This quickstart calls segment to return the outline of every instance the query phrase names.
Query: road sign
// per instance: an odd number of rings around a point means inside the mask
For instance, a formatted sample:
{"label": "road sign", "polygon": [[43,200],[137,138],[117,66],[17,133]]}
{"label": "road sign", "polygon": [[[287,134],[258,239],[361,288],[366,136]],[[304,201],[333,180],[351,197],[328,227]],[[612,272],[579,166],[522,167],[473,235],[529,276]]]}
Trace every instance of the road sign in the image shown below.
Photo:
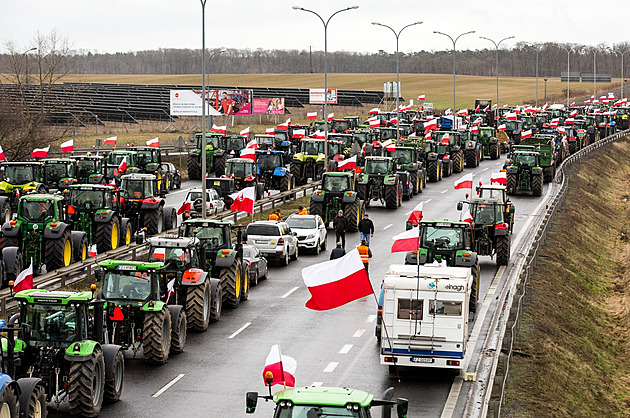
{"label": "road sign", "polygon": [[174,146],[174,150],[177,152],[182,152],[186,150],[186,145],[181,135],[180,135],[176,141]]}

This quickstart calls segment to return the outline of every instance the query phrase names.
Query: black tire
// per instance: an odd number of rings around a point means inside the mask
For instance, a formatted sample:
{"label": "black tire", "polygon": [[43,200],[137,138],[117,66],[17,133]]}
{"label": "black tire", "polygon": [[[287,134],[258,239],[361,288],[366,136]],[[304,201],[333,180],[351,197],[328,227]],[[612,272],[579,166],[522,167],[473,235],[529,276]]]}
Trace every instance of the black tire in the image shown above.
{"label": "black tire", "polygon": [[73,415],[81,415],[87,417],[93,417],[99,414],[103,403],[105,382],[105,367],[103,355],[100,347],[95,348],[91,360],[74,362],[70,366],[67,391],[69,399],[70,413]]}
{"label": "black tire", "polygon": [[[7,247],[3,248],[1,253],[3,261],[4,267],[4,271],[2,279],[2,288],[7,287],[10,281],[15,281],[19,273],[23,270],[22,261],[22,257],[18,247],[16,246]],[[2,240],[5,241],[6,237]]]}
{"label": "black tire", "polygon": [[306,183],[306,179],[302,177],[301,170],[302,165],[301,164],[297,164],[293,162],[290,166],[290,170],[291,176],[294,180],[296,185],[302,185]]}
{"label": "black tire", "polygon": [[318,215],[323,218],[323,202],[315,202],[311,200],[309,206],[309,214],[314,215]]}
{"label": "black tire", "polygon": [[0,396],[0,415],[12,417],[18,417],[18,395],[14,386],[6,384]]}
{"label": "black tire", "polygon": [[478,305],[479,298],[480,276],[480,268],[477,262],[474,267],[471,268],[472,273],[473,277],[473,281],[471,287],[471,293],[469,307],[469,312],[476,313]]}
{"label": "black tire", "polygon": [[453,165],[454,167],[453,161],[449,161],[448,164],[447,162],[445,167],[443,163],[443,168],[442,173],[443,177],[448,177],[452,175],[453,171]]}
{"label": "black tire", "polygon": [[439,165],[439,164],[437,160],[433,160],[428,163],[428,178],[430,182],[436,182],[440,180]]}
{"label": "black tire", "polygon": [[72,240],[70,231],[68,229],[58,238],[45,240],[45,263],[48,272],[70,265],[72,262]]}
{"label": "black tire", "polygon": [[506,190],[508,194],[513,194],[516,192],[517,176],[516,174],[509,174],[508,172],[507,176],[506,185]]}
{"label": "black tire", "polygon": [[172,320],[171,339],[171,347],[170,354],[178,354],[184,351],[187,337],[187,315],[183,308],[178,306],[169,306],[168,308]]}
{"label": "black tire", "polygon": [[215,322],[219,321],[222,312],[223,296],[223,291],[220,282],[217,286],[214,297],[211,302],[210,317],[210,321],[214,323]]}
{"label": "black tire", "polygon": [[477,160],[476,151],[474,150],[467,150],[466,153],[466,167],[473,168],[477,166]]}
{"label": "black tire", "polygon": [[128,218],[122,218],[120,225],[120,237],[119,246],[132,244],[133,239],[133,234],[132,225]]}
{"label": "black tire", "polygon": [[253,287],[257,286],[258,284],[259,279],[258,275],[258,271],[257,270],[253,273],[251,273],[249,274],[250,282],[250,286]]}
{"label": "black tire", "polygon": [[283,258],[282,257],[279,261],[281,266],[288,266],[289,262],[289,259],[288,248],[287,251]]}
{"label": "black tire", "polygon": [[315,169],[315,179],[314,177],[313,181],[321,180],[323,175],[324,169],[324,168],[323,164],[316,164]]}
{"label": "black tire", "polygon": [[119,221],[114,215],[108,223],[96,223],[95,238],[95,242],[97,246],[97,250],[99,254],[112,250],[117,248],[120,242],[120,228]]}
{"label": "black tire", "polygon": [[163,364],[167,362],[171,345],[171,316],[165,306],[162,310],[154,312],[147,312],[145,315],[142,336],[142,343],[145,361],[158,364]]}
{"label": "black tire", "polygon": [[358,224],[361,219],[361,216],[359,204],[359,200],[358,198],[353,202],[345,205],[343,215],[346,219],[348,223],[347,232],[358,232]]}
{"label": "black tire", "polygon": [[79,262],[85,260],[88,256],[88,242],[86,234],[76,234],[77,238],[73,239],[73,254],[74,262]]}
{"label": "black tire", "polygon": [[209,325],[211,313],[211,286],[207,278],[203,284],[196,286],[188,287],[186,298],[186,313],[188,325],[188,328],[194,331],[201,332],[206,331]]}
{"label": "black tire", "polygon": [[421,187],[419,174],[417,170],[413,171],[410,171],[408,175],[411,190],[414,195],[420,192],[421,192],[422,187]]}
{"label": "black tire", "polygon": [[361,201],[365,200],[367,193],[367,185],[365,184],[359,184],[358,183],[356,191],[357,190],[358,199],[363,200]]}
{"label": "black tire", "polygon": [[532,179],[532,192],[534,196],[540,196],[542,195],[543,187],[543,176],[541,175],[534,175]]}
{"label": "black tire", "polygon": [[571,155],[577,152],[577,144],[574,142],[570,142],[569,145],[569,154]]}
{"label": "black tire", "polygon": [[510,256],[510,238],[509,233],[508,235],[497,237],[496,250],[496,264],[499,266],[508,264]]}
{"label": "black tire", "polygon": [[3,225],[11,220],[12,212],[10,203],[7,201],[5,201],[0,210],[0,221],[2,225]]}
{"label": "black tire", "polygon": [[326,237],[321,244],[321,250],[324,251],[327,249],[327,237]]}
{"label": "black tire", "polygon": [[187,164],[188,176],[190,180],[199,180],[201,177],[200,170],[199,157],[194,154],[188,154]]}
{"label": "black tire", "polygon": [[225,174],[225,155],[221,156],[215,156],[217,155],[213,156],[213,170],[216,176],[218,177]]}
{"label": "black tire", "polygon": [[289,175],[287,174],[283,175],[280,180],[279,190],[280,192],[284,192],[289,190],[290,182]]}
{"label": "black tire", "polygon": [[[41,383],[34,386],[28,395],[28,403],[22,398],[25,395],[23,387],[20,402],[21,409],[20,414],[21,417],[30,418],[45,418],[47,415],[47,404],[45,388]],[[18,385],[20,382],[18,379]]]}
{"label": "black tire", "polygon": [[290,256],[290,260],[292,261],[296,261],[298,260],[299,250],[297,246],[297,244],[293,255]]}
{"label": "black tire", "polygon": [[463,171],[464,164],[462,152],[463,151],[459,150],[457,151],[451,155],[452,165],[452,171],[455,173],[459,173]]}
{"label": "black tire", "polygon": [[164,214],[164,230],[171,230],[177,228],[177,217],[176,210],[173,208],[164,208],[163,212]]}
{"label": "black tire", "polygon": [[156,209],[145,211],[144,218],[144,223],[147,230],[147,235],[155,235],[161,233],[163,230],[164,220],[163,207],[161,206]]}
{"label": "black tire", "polygon": [[228,307],[235,308],[239,307],[242,285],[241,268],[241,264],[240,260],[236,260],[231,266],[221,269],[219,278],[226,296],[225,302]]}
{"label": "black tire", "polygon": [[395,185],[385,186],[385,202],[386,208],[391,209],[397,209],[399,205],[398,184],[393,184]]}
{"label": "black tire", "polygon": [[124,378],[124,356],[122,350],[118,350],[114,358],[111,369],[110,371],[106,365],[105,381],[104,398],[106,402],[111,403],[117,402],[122,394]]}
{"label": "black tire", "polygon": [[242,276],[243,276],[241,281],[242,285],[241,294],[241,301],[247,300],[249,295],[249,266],[248,264],[246,268],[242,268]]}
{"label": "black tire", "polygon": [[489,145],[490,157],[490,159],[495,160],[499,158],[500,156],[500,148],[498,143],[494,144],[494,143]]}

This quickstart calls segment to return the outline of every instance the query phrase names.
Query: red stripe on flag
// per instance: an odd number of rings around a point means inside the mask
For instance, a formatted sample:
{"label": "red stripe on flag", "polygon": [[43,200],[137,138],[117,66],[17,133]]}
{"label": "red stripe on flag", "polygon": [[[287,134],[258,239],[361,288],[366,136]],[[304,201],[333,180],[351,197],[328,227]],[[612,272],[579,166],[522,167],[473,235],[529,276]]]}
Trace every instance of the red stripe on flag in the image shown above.
{"label": "red stripe on flag", "polygon": [[359,270],[340,280],[313,287],[308,287],[311,297],[305,306],[310,309],[317,310],[326,310],[336,308],[352,301],[372,294],[373,292],[367,273],[364,268]]}

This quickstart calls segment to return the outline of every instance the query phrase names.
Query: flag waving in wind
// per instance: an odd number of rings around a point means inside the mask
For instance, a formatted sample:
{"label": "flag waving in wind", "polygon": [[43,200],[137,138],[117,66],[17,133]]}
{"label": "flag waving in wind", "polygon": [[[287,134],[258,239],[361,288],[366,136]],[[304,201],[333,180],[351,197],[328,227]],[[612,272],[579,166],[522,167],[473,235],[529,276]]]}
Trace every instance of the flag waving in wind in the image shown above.
{"label": "flag waving in wind", "polygon": [[391,248],[391,253],[398,252],[402,252],[413,251],[418,250],[419,246],[419,227],[415,227],[411,229],[397,235],[392,238],[394,242]]}
{"label": "flag waving in wind", "polygon": [[73,152],[74,147],[73,146],[73,139],[71,139],[67,141],[62,143],[61,145],[61,149],[63,153],[69,153]]}
{"label": "flag waving in wind", "polygon": [[265,378],[268,372],[272,373],[273,380],[270,385],[282,384],[289,387],[295,387],[295,374],[297,367],[297,363],[294,358],[281,354],[280,349],[278,344],[272,346],[270,351],[266,359],[263,374],[263,380],[267,383]]}
{"label": "flag waving in wind", "polygon": [[407,221],[408,222],[415,226],[421,221],[423,214],[423,203],[425,202],[420,202],[411,212]]}
{"label": "flag waving in wind", "polygon": [[472,189],[473,181],[473,175],[474,174],[470,173],[461,177],[461,178],[454,182],[454,189]]}
{"label": "flag waving in wind", "polygon": [[254,209],[255,195],[255,187],[254,186],[250,187],[247,187],[236,193],[231,194],[230,196],[234,201],[230,208],[231,211],[243,211],[249,214],[253,214]]}
{"label": "flag waving in wind", "polygon": [[17,293],[23,290],[33,289],[33,261],[31,258],[31,263],[28,268],[20,272],[14,282],[13,287],[13,292]]}
{"label": "flag waving in wind", "polygon": [[31,156],[35,158],[46,158],[49,150],[51,146],[47,146],[49,147],[43,148],[37,149],[37,148],[32,151]]}

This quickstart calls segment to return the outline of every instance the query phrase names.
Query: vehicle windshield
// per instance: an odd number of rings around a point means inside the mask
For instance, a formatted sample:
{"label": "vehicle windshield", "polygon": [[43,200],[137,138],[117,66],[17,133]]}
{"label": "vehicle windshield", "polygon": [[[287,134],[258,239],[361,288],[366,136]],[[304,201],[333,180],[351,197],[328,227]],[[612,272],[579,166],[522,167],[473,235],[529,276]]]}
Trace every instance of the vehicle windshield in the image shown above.
{"label": "vehicle windshield", "polygon": [[8,183],[18,185],[27,183],[35,181],[34,167],[29,165],[27,166],[14,165],[5,165],[3,168],[3,180]]}
{"label": "vehicle windshield", "polygon": [[21,200],[21,208],[20,212],[21,216],[29,222],[43,222],[54,217],[54,206],[53,202],[49,201],[35,201]]}
{"label": "vehicle windshield", "polygon": [[329,142],[328,145],[328,152],[329,156],[332,156],[343,153],[343,144],[340,142]]}
{"label": "vehicle windshield", "polygon": [[133,271],[112,271],[106,270],[104,275],[103,284],[103,299],[118,299],[144,301],[151,295],[151,281],[149,272]]}
{"label": "vehicle windshield", "polygon": [[247,177],[253,175],[253,164],[249,163],[239,162],[232,162],[228,161],[226,164],[226,172],[225,170],[226,175],[233,175],[236,177]]}
{"label": "vehicle windshield", "polygon": [[84,178],[88,177],[92,174],[98,174],[97,165],[96,160],[78,160],[77,165],[78,177]]}
{"label": "vehicle windshield", "polygon": [[155,247],[151,247],[149,255],[149,261],[162,261],[170,268],[182,268],[186,266],[190,263],[191,257],[189,250],[185,248],[175,248]]}
{"label": "vehicle windshield", "polygon": [[317,228],[317,221],[313,218],[305,218],[292,216],[287,219],[287,223],[291,228],[298,229],[313,229]]}
{"label": "vehicle windshield", "polygon": [[506,129],[509,130],[513,130],[511,131],[518,129],[518,123],[515,121],[507,121],[506,124]]}
{"label": "vehicle windshield", "polygon": [[[221,136],[213,135],[206,135],[206,148],[209,149],[222,149],[222,138]],[[196,137],[199,149],[200,147],[201,149],[202,138],[202,134],[197,134]]]}
{"label": "vehicle windshield", "polygon": [[[200,225],[187,225],[185,232],[185,236],[190,237],[196,237],[202,241],[205,248],[208,249],[217,248],[221,248],[225,245],[224,240],[223,229],[220,227],[216,227],[210,226],[204,227]],[[197,231],[196,233],[193,231]]]}
{"label": "vehicle windshield", "polygon": [[516,153],[514,156],[514,161],[516,165],[533,166],[535,165],[536,159],[534,155]]}
{"label": "vehicle windshield", "polygon": [[301,146],[301,152],[311,155],[316,155],[320,153],[324,153],[324,146],[323,148],[324,142],[322,141],[302,141]]}
{"label": "vehicle windshield", "polygon": [[256,160],[261,170],[263,171],[283,166],[281,154],[257,154]]}
{"label": "vehicle windshield", "polygon": [[350,125],[349,122],[344,120],[345,121],[333,121],[332,124],[332,129],[333,129],[338,132],[344,131],[350,129]]}
{"label": "vehicle windshield", "polygon": [[425,143],[425,148],[424,146],[425,153],[432,152],[433,152],[433,142],[428,141],[426,142]]}
{"label": "vehicle windshield", "polygon": [[157,163],[158,161],[157,160],[153,161],[153,154],[151,151],[147,150],[141,150],[137,151],[137,163],[138,165],[143,167],[148,164],[153,162]]}
{"label": "vehicle windshield", "polygon": [[503,202],[504,198],[505,189],[496,189],[484,188],[480,188],[479,191],[479,197],[482,198],[494,198],[498,199]]}
{"label": "vehicle windshield", "polygon": [[367,134],[362,132],[357,132],[353,134],[354,141],[360,146],[361,146],[367,142],[368,141]]}
{"label": "vehicle windshield", "polygon": [[409,149],[402,149],[396,148],[394,154],[394,155],[398,160],[398,162],[403,164],[410,163],[413,161],[413,150]]}
{"label": "vehicle windshield", "polygon": [[454,250],[464,248],[463,229],[458,227],[456,228],[431,226],[427,226],[423,228],[423,232],[420,247],[438,250]]}
{"label": "vehicle windshield", "polygon": [[105,193],[100,190],[84,190],[70,189],[70,204],[77,210],[93,210],[110,207],[109,202],[105,197]]}
{"label": "vehicle windshield", "polygon": [[76,309],[72,304],[64,305],[53,305],[35,304],[27,303],[25,309],[25,315],[21,320],[24,329],[30,333],[27,338],[38,341],[57,342],[66,342],[73,341],[77,334],[77,320]]}
{"label": "vehicle windshield", "polygon": [[326,406],[320,405],[316,406],[310,405],[293,405],[289,407],[277,407],[279,408],[275,416],[277,418],[316,418],[339,417],[351,417],[358,418],[361,416],[359,410],[350,410],[343,406]]}
{"label": "vehicle windshield", "polygon": [[113,153],[109,153],[107,157],[107,165],[109,166],[118,167],[125,157],[127,157],[126,162],[128,166],[133,166],[133,158],[132,154]]}
{"label": "vehicle windshield", "polygon": [[324,190],[335,192],[339,192],[348,190],[349,186],[348,182],[349,178],[345,176],[333,176],[329,175],[324,177],[322,186]]}
{"label": "vehicle windshield", "polygon": [[388,165],[389,160],[366,159],[366,164],[365,171],[369,174],[383,174],[387,173]]}
{"label": "vehicle windshield", "polygon": [[449,146],[444,144],[438,143],[437,147],[437,151],[439,155],[443,155],[448,154],[449,150]]}
{"label": "vehicle windshield", "polygon": [[45,163],[44,168],[45,176],[48,182],[59,182],[62,178],[71,177],[73,176],[72,170],[72,166],[67,163]]}
{"label": "vehicle windshield", "polygon": [[503,213],[501,205],[487,204],[470,204],[470,210],[472,215],[474,219],[475,224],[488,225],[495,224],[503,222]]}
{"label": "vehicle windshield", "polygon": [[482,128],[481,130],[480,128],[480,137],[483,138],[492,138],[494,135],[494,130],[492,129],[486,129]]}
{"label": "vehicle windshield", "polygon": [[154,196],[154,182],[135,179],[123,179],[121,186],[121,190],[126,191],[129,197],[135,199],[142,199]]}
{"label": "vehicle windshield", "polygon": [[392,139],[396,137],[396,133],[395,129],[381,129],[383,128],[379,129],[380,133],[380,141],[385,141],[389,139]]}
{"label": "vehicle windshield", "polygon": [[245,139],[240,137],[236,138],[230,137],[231,138],[227,138],[226,149],[229,151],[233,150],[238,151],[239,151],[244,148],[245,148],[246,144],[245,143]]}

